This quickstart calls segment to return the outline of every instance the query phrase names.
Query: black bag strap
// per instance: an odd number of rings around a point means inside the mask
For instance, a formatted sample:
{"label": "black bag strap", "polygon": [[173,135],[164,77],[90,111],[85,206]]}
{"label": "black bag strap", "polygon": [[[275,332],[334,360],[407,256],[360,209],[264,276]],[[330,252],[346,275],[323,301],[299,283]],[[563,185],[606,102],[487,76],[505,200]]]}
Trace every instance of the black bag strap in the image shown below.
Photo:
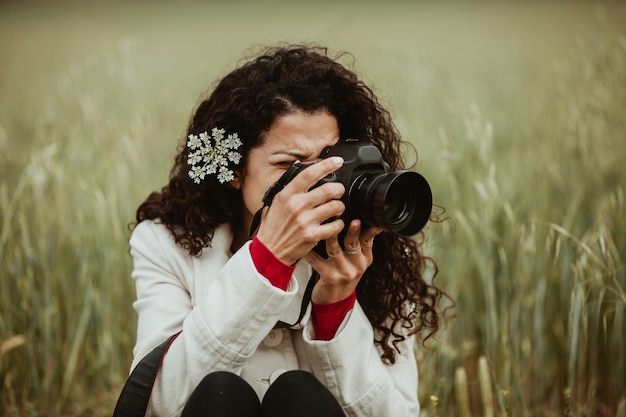
{"label": "black bag strap", "polygon": [[126,382],[118,399],[115,409],[113,413],[113,417],[144,417],[147,409],[151,392],[164,356],[173,341],[180,333],[180,332],[168,338],[168,339],[160,345],[155,348],[142,359],[133,370]]}
{"label": "black bag strap", "polygon": [[[148,406],[150,395],[164,356],[173,341],[180,333],[180,332],[168,338],[160,345],[156,347],[141,360],[133,370],[126,382],[121,392],[113,413],[113,417],[144,417]],[[290,324],[280,321],[276,324],[274,328],[287,328],[295,326],[301,322],[311,298],[312,291],[315,284],[319,278],[319,274],[314,271],[308,282],[302,302],[299,316],[297,320],[294,324]]]}

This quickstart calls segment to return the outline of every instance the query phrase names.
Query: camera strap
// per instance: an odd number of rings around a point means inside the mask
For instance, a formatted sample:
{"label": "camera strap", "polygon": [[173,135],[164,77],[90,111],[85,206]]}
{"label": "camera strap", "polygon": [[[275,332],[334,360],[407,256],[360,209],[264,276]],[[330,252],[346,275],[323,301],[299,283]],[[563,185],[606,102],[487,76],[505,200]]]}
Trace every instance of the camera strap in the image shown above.
{"label": "camera strap", "polygon": [[255,214],[251,223],[249,234],[249,238],[252,238],[259,226],[262,214],[264,208],[270,206],[275,196],[290,182],[294,175],[294,174],[298,172],[298,168],[296,165],[292,165],[265,193],[263,199],[262,198],[263,205]]}
{"label": "camera strap", "polygon": [[[260,224],[262,213],[265,208],[270,206],[274,198],[289,182],[298,170],[297,166],[292,166],[265,192],[263,199],[263,205],[255,214],[251,223],[249,234],[249,238],[252,238]],[[305,315],[307,308],[311,300],[312,292],[315,285],[319,278],[318,272],[314,270],[308,282],[302,301],[299,316],[295,323],[290,324],[280,321],[278,321],[274,328],[290,328],[299,324]]]}
{"label": "camera strap", "polygon": [[311,300],[312,294],[313,289],[315,285],[319,278],[319,274],[317,271],[313,270],[311,277],[310,277],[302,299],[300,312],[298,318],[295,323],[289,324],[279,320],[274,327],[274,329],[287,328],[291,328],[296,326],[300,323],[304,316]]}
{"label": "camera strap", "polygon": [[258,228],[259,227],[263,209],[268,206],[264,205],[263,207],[256,212],[252,220],[249,232],[249,238],[251,239]]}

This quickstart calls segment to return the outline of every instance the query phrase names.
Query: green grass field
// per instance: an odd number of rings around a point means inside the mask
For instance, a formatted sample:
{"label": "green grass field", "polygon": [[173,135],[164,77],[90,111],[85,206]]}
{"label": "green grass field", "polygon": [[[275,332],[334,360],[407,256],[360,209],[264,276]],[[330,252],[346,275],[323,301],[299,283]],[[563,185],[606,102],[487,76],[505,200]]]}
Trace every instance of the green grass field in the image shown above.
{"label": "green grass field", "polygon": [[135,209],[148,193],[165,183],[174,151],[198,98],[222,75],[234,67],[250,47],[279,42],[315,42],[354,54],[353,68],[372,85],[391,110],[403,135],[420,151],[416,168],[430,180],[442,222],[429,224],[424,249],[441,267],[436,281],[456,300],[455,317],[426,347],[415,346],[419,364],[422,416],[626,416],[626,6],[617,3],[421,2],[239,2],[138,3],[34,5],[0,5],[0,290],[0,416],[109,416],[130,365],[135,328],[134,295],[127,241]]}

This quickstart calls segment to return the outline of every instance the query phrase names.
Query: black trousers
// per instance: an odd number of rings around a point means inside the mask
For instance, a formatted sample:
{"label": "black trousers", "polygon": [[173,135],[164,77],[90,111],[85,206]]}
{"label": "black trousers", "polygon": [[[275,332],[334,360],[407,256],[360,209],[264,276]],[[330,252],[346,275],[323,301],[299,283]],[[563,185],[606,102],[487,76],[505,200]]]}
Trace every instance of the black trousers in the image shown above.
{"label": "black trousers", "polygon": [[345,417],[341,407],[330,391],[311,374],[303,371],[290,371],[283,374],[271,384],[261,403],[252,387],[245,380],[234,374],[227,372],[217,372],[207,375],[196,388],[190,397],[180,417],[336,417]]}

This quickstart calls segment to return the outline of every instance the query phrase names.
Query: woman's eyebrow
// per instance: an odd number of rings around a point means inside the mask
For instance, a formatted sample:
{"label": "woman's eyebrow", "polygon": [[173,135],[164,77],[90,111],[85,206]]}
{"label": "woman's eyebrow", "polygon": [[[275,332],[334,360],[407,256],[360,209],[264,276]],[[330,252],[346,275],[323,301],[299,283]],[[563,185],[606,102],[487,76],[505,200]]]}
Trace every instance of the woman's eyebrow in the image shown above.
{"label": "woman's eyebrow", "polygon": [[273,155],[278,156],[282,155],[285,156],[290,156],[296,158],[300,160],[305,160],[310,156],[296,151],[279,151],[274,153],[273,154]]}

